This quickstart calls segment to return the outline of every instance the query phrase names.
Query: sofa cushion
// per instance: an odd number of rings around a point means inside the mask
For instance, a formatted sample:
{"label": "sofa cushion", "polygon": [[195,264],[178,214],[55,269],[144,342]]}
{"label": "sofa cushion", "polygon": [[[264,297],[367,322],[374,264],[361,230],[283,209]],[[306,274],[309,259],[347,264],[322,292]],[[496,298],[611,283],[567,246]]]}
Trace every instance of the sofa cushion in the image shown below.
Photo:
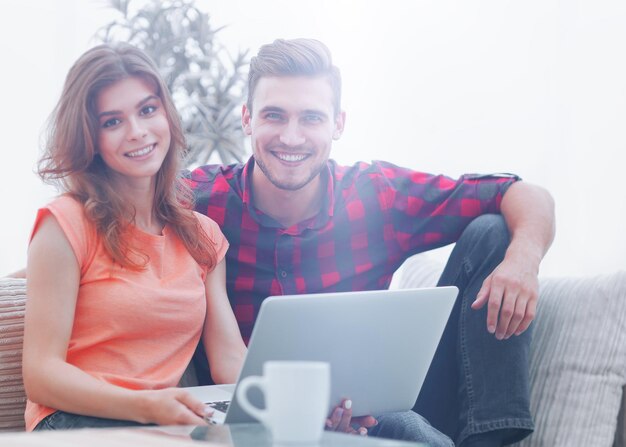
{"label": "sofa cushion", "polygon": [[26,279],[0,278],[0,431],[9,431],[24,430],[24,413],[26,398],[22,379],[21,366],[24,320],[26,297]]}
{"label": "sofa cushion", "polygon": [[[584,277],[540,278],[540,295],[531,346],[530,375],[531,385],[531,410],[535,419],[535,432],[517,445],[521,447],[540,446],[582,446],[611,447],[616,439],[624,440],[624,433],[616,434],[619,413],[626,381],[626,271],[620,271],[612,274]],[[407,261],[400,272],[399,288],[434,286],[444,266],[425,255],[417,255]],[[616,441],[616,446],[623,446],[623,441]]]}
{"label": "sofa cushion", "polygon": [[518,445],[525,447],[539,445],[562,446],[585,445],[612,447],[616,435],[618,415],[622,401],[623,388],[626,384],[626,270],[617,273],[585,278],[549,278],[541,280],[540,299],[531,350],[531,409],[535,415],[536,432]]}

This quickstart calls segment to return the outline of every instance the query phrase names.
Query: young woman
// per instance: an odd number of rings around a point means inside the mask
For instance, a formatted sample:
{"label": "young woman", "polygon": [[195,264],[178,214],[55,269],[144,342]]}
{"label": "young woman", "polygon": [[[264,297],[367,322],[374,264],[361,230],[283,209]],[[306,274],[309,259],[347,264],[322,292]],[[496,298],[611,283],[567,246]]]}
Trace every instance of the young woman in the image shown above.
{"label": "young woman", "polygon": [[202,336],[215,383],[235,383],[246,350],[225,292],[225,263],[223,259],[228,243],[213,220],[190,210],[192,196],[178,177],[184,142],[181,125],[169,93],[153,62],[141,51],[127,44],[97,46],[83,54],[69,71],[60,100],[52,116],[46,151],[40,163],[39,176],[59,184],[62,195],[38,212],[28,252],[28,289],[23,358],[23,374],[28,400],[25,416],[27,430],[144,424],[203,424],[204,404],[176,387]]}

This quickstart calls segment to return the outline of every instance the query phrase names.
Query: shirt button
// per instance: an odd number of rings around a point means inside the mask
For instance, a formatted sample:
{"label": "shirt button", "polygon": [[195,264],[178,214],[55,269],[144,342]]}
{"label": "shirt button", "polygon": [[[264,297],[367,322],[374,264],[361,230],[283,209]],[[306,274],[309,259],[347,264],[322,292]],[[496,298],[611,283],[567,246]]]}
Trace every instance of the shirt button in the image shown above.
{"label": "shirt button", "polygon": [[287,276],[287,272],[284,270],[283,269],[280,273],[280,274],[282,278],[286,278]]}

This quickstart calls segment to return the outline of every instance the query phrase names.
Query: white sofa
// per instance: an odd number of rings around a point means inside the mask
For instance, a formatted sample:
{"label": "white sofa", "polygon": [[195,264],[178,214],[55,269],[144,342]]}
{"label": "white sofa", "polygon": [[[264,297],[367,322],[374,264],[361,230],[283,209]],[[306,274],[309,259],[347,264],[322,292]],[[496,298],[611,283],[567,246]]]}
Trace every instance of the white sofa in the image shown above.
{"label": "white sofa", "polygon": [[[626,447],[625,408],[626,364],[626,270],[611,274],[586,278],[542,278],[538,311],[531,350],[531,402],[536,421],[536,432],[518,445],[522,447],[584,446],[603,447]],[[21,358],[25,297],[25,279],[0,278],[0,431],[24,430],[23,416],[25,397],[21,374]],[[422,254],[408,260],[400,271],[398,284],[403,288],[431,286],[435,284],[443,266]]]}
{"label": "white sofa", "polygon": [[[535,421],[535,433],[515,446],[524,447],[626,447],[626,271],[619,271],[611,274],[589,277],[540,278],[540,294],[531,347],[530,377],[531,381],[531,408]],[[422,253],[407,260],[399,272],[398,287],[405,288],[435,286],[444,265]]]}

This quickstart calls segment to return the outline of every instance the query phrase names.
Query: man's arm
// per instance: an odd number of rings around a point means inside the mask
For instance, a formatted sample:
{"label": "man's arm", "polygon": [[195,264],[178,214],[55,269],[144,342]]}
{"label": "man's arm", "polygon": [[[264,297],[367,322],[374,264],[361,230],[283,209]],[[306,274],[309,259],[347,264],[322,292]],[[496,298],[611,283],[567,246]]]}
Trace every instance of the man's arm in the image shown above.
{"label": "man's arm", "polygon": [[501,213],[505,219],[511,235],[511,241],[505,255],[504,259],[485,280],[472,306],[473,309],[480,309],[488,302],[487,328],[490,333],[495,333],[497,339],[505,339],[514,334],[519,335],[527,329],[535,316],[538,294],[538,275],[540,262],[547,251],[553,240],[555,232],[554,201],[547,191],[537,186],[522,182],[517,182],[509,187],[502,200]]}

